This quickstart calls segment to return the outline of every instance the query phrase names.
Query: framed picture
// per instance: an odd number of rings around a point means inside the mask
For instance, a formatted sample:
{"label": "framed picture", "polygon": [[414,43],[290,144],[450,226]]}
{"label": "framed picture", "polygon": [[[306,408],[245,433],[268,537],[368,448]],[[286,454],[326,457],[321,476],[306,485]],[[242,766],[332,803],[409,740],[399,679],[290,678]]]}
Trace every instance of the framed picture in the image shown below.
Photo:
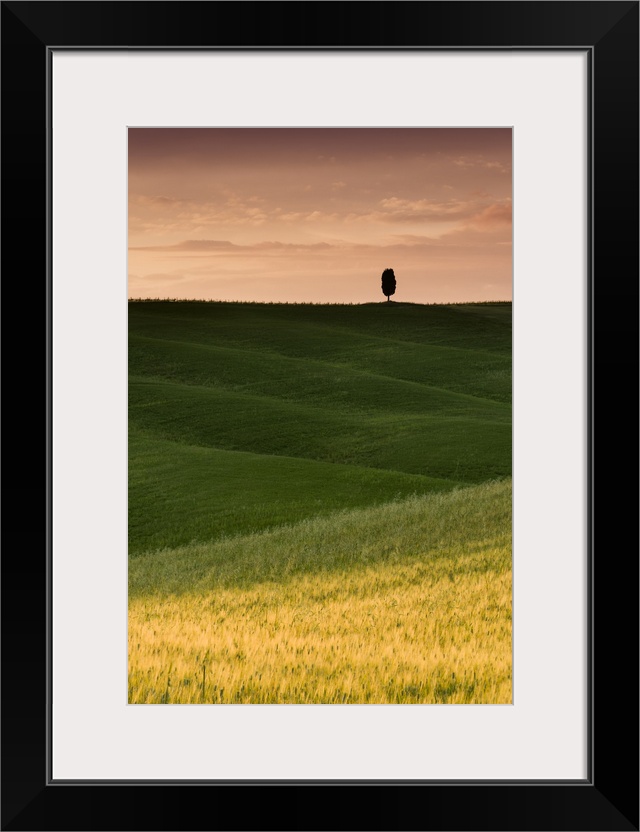
{"label": "framed picture", "polygon": [[[5,364],[6,387],[20,394],[5,411],[10,451],[19,447],[6,500],[9,534],[3,562],[3,829],[385,828],[390,829],[638,829],[637,590],[637,495],[626,483],[631,435],[637,436],[637,396],[626,395],[619,378],[637,378],[638,217],[638,3],[75,3],[2,3],[4,153],[5,309],[29,312]],[[127,244],[148,249],[149,200],[170,198],[172,170],[164,163],[163,193],[138,187],[140,226],[127,226],[128,179],[140,172],[127,148],[133,131],[235,130],[234,154],[248,134],[261,130],[326,130],[348,131],[504,130],[511,132],[513,153],[513,480],[513,689],[492,699],[456,699],[453,683],[430,700],[410,681],[395,700],[279,699],[209,699],[206,674],[193,683],[203,698],[175,698],[166,679],[161,698],[127,679],[127,554],[131,549],[127,444]],[[401,214],[428,207],[417,193],[411,205],[399,194],[376,194],[377,208]],[[495,217],[494,202],[466,206],[476,225]],[[476,150],[454,157],[463,165],[505,163]],[[143,265],[154,292],[168,273]],[[343,173],[327,180],[337,199],[347,186]],[[384,304],[403,284],[383,280]],[[259,174],[243,156],[242,175],[254,183]],[[26,431],[30,411],[48,418]],[[237,293],[241,272],[225,267]],[[195,159],[199,149],[191,144],[179,157]],[[22,243],[25,226],[40,244]],[[140,157],[148,161],[156,151],[147,143]],[[158,629],[152,608],[145,621]],[[182,245],[179,235],[162,245]]]}
{"label": "framed picture", "polygon": [[512,663],[512,128],[276,127],[128,128],[129,279],[128,284],[128,702],[132,705],[386,705],[385,714],[407,705],[512,705]]}

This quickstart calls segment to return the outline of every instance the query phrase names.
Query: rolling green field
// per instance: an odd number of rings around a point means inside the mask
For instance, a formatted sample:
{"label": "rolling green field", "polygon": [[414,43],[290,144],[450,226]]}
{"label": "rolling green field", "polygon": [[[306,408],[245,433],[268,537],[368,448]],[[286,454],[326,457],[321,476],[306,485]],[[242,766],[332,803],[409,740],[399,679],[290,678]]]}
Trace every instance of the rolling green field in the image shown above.
{"label": "rolling green field", "polygon": [[155,301],[129,303],[129,701],[149,703],[492,703],[511,702],[511,303],[428,306],[413,304],[307,305]]}

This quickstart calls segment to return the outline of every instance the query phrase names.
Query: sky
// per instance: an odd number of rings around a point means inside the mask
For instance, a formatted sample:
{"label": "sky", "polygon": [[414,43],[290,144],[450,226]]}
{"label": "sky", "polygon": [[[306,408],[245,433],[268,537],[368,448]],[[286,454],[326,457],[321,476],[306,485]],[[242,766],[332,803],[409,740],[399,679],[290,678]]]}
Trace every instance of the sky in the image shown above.
{"label": "sky", "polygon": [[128,189],[129,298],[181,298],[286,302],[347,303],[385,302],[380,278],[385,268],[394,268],[397,286],[393,301],[424,304],[512,299],[512,130],[508,128],[130,128],[128,132]]}

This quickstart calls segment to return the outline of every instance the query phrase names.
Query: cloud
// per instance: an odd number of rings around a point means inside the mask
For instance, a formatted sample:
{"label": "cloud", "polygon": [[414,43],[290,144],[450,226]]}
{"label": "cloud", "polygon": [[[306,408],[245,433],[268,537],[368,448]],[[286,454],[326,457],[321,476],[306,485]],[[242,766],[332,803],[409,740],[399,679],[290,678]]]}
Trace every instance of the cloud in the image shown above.
{"label": "cloud", "polygon": [[340,247],[326,242],[310,243],[288,243],[277,241],[263,241],[254,244],[238,245],[229,241],[209,240],[184,240],[174,244],[168,245],[130,246],[129,251],[156,252],[163,252],[180,254],[191,253],[204,253],[245,254],[276,251],[289,252],[302,252],[306,251],[317,252]]}
{"label": "cloud", "polygon": [[468,224],[474,227],[482,230],[500,227],[510,226],[512,222],[512,208],[511,201],[509,200],[502,203],[495,203],[487,207],[477,214],[471,217]]}
{"label": "cloud", "polygon": [[425,235],[403,234],[396,234],[391,235],[392,245],[414,246],[417,245],[433,244],[439,241],[436,239]]}
{"label": "cloud", "polygon": [[368,216],[368,218],[384,222],[391,222],[395,223],[408,222],[413,223],[417,221],[450,222],[471,215],[477,207],[475,203],[456,200],[438,201],[423,199],[412,200],[399,198],[394,196],[380,200],[380,210]]}
{"label": "cloud", "polygon": [[171,199],[165,196],[154,196],[137,194],[130,197],[130,213],[129,224],[130,230],[139,233],[165,234],[169,232],[192,232],[212,226],[231,225],[261,226],[271,217],[264,206],[265,198],[254,194],[243,197],[228,189],[223,189],[220,193],[220,198],[206,201],[182,200]]}
{"label": "cloud", "polygon": [[[288,223],[341,221],[343,215],[334,211],[312,210],[296,202],[283,205],[281,201],[267,207],[267,200],[257,195],[242,197],[228,189],[224,189],[219,200],[210,200],[203,202],[170,200],[165,197],[134,196],[130,201],[129,230],[132,235],[180,235],[195,237],[199,235],[219,233],[219,229],[239,226],[258,228],[272,222]],[[342,191],[346,183],[337,180],[332,186],[335,191]]]}
{"label": "cloud", "polygon": [[465,169],[477,168],[489,170],[495,170],[505,174],[509,169],[503,162],[493,159],[488,159],[481,155],[464,155],[455,158],[451,158],[452,163],[457,167]]}
{"label": "cloud", "polygon": [[162,195],[131,194],[130,201],[139,204],[149,206],[170,207],[174,207],[182,204],[181,201]]}
{"label": "cloud", "polygon": [[185,240],[174,244],[168,245],[130,246],[128,250],[137,251],[173,251],[177,252],[196,251],[211,251],[228,250],[237,247],[229,241],[207,240]]}
{"label": "cloud", "polygon": [[129,285],[140,285],[162,283],[178,283],[186,279],[184,275],[173,273],[151,273],[143,275],[139,275],[129,274]]}
{"label": "cloud", "polygon": [[337,248],[338,246],[323,242],[305,244],[303,243],[285,243],[278,241],[265,241],[254,244],[245,246],[236,246],[246,252],[276,251],[289,252],[315,252],[326,251]]}

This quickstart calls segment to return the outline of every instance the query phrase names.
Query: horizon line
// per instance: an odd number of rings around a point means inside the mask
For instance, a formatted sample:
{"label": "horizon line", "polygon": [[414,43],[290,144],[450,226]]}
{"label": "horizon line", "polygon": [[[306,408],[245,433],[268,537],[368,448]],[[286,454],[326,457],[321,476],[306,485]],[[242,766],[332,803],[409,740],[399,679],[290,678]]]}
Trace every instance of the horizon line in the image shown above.
{"label": "horizon line", "polygon": [[438,306],[513,304],[512,300],[452,301],[417,302],[413,301],[374,301],[352,302],[295,301],[264,301],[242,300],[226,300],[207,298],[186,298],[156,297],[152,298],[134,297],[128,297],[128,303],[150,303],[154,302],[173,303],[195,303],[228,304],[269,305],[287,305],[296,306],[301,305],[328,306],[391,305],[413,305]]}

